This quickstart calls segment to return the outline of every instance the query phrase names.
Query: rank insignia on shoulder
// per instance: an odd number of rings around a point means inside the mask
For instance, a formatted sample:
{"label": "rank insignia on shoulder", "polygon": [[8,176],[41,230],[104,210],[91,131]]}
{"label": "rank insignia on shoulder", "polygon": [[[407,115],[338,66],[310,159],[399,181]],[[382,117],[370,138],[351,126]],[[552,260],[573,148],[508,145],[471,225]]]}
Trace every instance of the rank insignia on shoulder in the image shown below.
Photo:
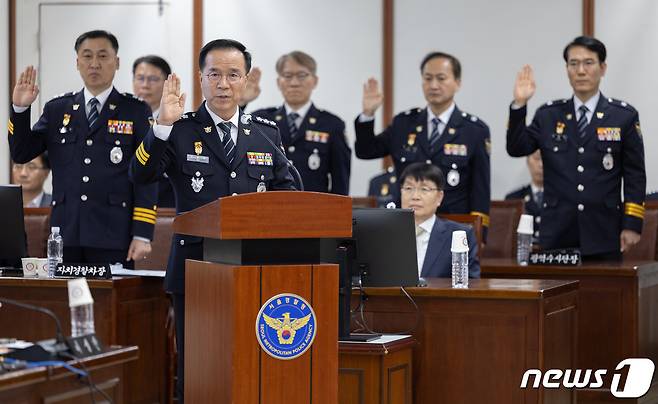
{"label": "rank insignia on shoulder", "polygon": [[329,133],[316,131],[307,130],[305,133],[305,140],[314,142],[323,143],[325,144],[328,143],[329,137]]}
{"label": "rank insignia on shoulder", "polygon": [[133,134],[133,121],[112,120],[108,120],[108,133],[113,133],[131,135]]}
{"label": "rank insignia on shoulder", "polygon": [[467,145],[463,144],[444,144],[444,154],[447,155],[463,156],[467,156]]}
{"label": "rank insignia on shoulder", "polygon": [[272,166],[273,165],[272,153],[262,152],[247,152],[248,165]]}
{"label": "rank insignia on shoulder", "polygon": [[598,141],[621,141],[621,128],[617,127],[614,128],[610,127],[605,128],[599,127],[597,130]]}
{"label": "rank insignia on shoulder", "polygon": [[254,118],[257,122],[268,125],[274,127],[276,127],[276,123],[272,121],[262,118],[258,116],[255,116]]}

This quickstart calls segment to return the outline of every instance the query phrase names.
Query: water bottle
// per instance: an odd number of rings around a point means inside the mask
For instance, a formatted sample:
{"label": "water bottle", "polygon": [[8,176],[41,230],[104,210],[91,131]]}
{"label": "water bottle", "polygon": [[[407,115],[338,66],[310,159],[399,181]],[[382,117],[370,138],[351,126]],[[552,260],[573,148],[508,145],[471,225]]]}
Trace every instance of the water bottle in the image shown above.
{"label": "water bottle", "polygon": [[523,214],[520,219],[517,231],[517,263],[522,266],[527,266],[531,249],[533,233],[533,216],[531,215]]}
{"label": "water bottle", "polygon": [[453,231],[452,236],[452,243],[451,247],[452,259],[452,288],[468,288],[469,262],[469,249],[467,236],[465,231],[461,230]]}
{"label": "water bottle", "polygon": [[63,259],[63,240],[60,234],[60,227],[51,227],[51,233],[48,238],[47,245],[48,273],[48,278],[54,278],[57,264],[62,263]]}
{"label": "water bottle", "polygon": [[85,278],[79,278],[68,281],[69,303],[71,314],[71,336],[76,337],[95,333],[93,305],[93,300],[87,282]]}

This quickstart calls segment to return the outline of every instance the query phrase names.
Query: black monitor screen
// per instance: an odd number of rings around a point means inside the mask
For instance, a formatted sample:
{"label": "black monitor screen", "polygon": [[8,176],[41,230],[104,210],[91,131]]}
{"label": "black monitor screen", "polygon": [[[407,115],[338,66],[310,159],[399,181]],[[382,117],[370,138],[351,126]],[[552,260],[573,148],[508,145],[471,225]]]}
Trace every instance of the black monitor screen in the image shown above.
{"label": "black monitor screen", "polygon": [[362,273],[362,285],[368,287],[418,286],[419,277],[418,273],[414,216],[413,211],[405,209],[355,208],[353,212],[353,239],[355,240],[356,254],[354,261],[353,275]]}
{"label": "black monitor screen", "polygon": [[0,266],[21,267],[21,259],[26,253],[24,223],[24,218],[22,202],[22,190],[20,186],[10,185],[0,185],[0,222],[3,226],[3,230],[0,233]]}

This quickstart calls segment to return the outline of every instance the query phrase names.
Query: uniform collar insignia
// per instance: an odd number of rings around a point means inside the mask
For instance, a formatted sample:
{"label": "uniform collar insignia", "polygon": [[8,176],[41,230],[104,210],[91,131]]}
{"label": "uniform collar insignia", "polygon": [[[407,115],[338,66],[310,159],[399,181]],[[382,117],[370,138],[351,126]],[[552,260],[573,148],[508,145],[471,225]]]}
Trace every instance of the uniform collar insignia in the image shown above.
{"label": "uniform collar insignia", "polygon": [[211,133],[212,129],[212,127],[210,126],[206,127],[204,127],[205,134],[206,133]]}
{"label": "uniform collar insignia", "polygon": [[74,111],[77,111],[78,110],[80,105],[78,104],[73,104],[73,106],[72,106]]}
{"label": "uniform collar insignia", "polygon": [[250,135],[250,131],[252,130],[244,128],[243,129],[243,133],[244,131],[245,135]]}
{"label": "uniform collar insignia", "polygon": [[596,115],[598,119],[602,119],[604,117],[604,113],[602,112],[597,112]]}
{"label": "uniform collar insignia", "polygon": [[114,110],[116,109],[116,105],[114,104],[109,104],[109,108],[110,110]]}

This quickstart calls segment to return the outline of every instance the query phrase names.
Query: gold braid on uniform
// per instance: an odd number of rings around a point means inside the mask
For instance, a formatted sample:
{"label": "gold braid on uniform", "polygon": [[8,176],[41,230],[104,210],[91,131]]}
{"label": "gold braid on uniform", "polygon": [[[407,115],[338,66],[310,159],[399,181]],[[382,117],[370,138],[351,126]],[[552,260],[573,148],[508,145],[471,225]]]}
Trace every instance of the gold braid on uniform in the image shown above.
{"label": "gold braid on uniform", "polygon": [[631,216],[638,217],[636,218],[644,219],[645,210],[644,203],[642,205],[630,202],[626,202],[625,205],[625,214]]}
{"label": "gold braid on uniform", "polygon": [[138,207],[134,207],[133,220],[141,221],[152,224],[156,224],[156,218],[157,212],[156,214],[157,207],[153,205],[153,209],[144,208]]}
{"label": "gold braid on uniform", "polygon": [[146,152],[144,146],[143,141],[136,150],[136,156],[138,160],[141,164],[145,166],[150,156],[150,154]]}
{"label": "gold braid on uniform", "polygon": [[471,215],[480,216],[482,219],[482,225],[486,227],[489,227],[490,222],[490,218],[489,215],[486,214],[481,212],[475,211],[471,211],[470,213]]}

